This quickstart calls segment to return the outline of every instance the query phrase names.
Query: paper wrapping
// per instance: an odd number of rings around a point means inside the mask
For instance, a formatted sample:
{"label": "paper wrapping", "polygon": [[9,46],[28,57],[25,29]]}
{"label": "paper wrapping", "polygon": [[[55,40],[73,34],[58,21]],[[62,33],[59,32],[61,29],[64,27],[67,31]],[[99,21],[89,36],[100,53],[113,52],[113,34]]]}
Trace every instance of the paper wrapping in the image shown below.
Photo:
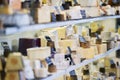
{"label": "paper wrapping", "polygon": [[74,40],[71,39],[69,40],[59,40],[58,43],[61,50],[61,53],[67,53],[67,47],[69,46],[72,50],[76,50],[77,46],[77,41],[73,39]]}
{"label": "paper wrapping", "polygon": [[50,47],[41,47],[39,48],[31,48],[27,49],[27,51],[29,59],[33,60],[38,59],[43,60],[51,55],[50,52],[51,54]]}
{"label": "paper wrapping", "polygon": [[22,58],[22,56],[16,55],[10,55],[7,60],[6,68],[7,70],[8,71],[21,70],[24,68]]}
{"label": "paper wrapping", "polygon": [[93,56],[97,53],[96,52],[94,47],[87,48],[84,48],[78,47],[77,49],[77,53],[79,53],[80,54],[82,58],[85,58],[90,59],[95,57]]}

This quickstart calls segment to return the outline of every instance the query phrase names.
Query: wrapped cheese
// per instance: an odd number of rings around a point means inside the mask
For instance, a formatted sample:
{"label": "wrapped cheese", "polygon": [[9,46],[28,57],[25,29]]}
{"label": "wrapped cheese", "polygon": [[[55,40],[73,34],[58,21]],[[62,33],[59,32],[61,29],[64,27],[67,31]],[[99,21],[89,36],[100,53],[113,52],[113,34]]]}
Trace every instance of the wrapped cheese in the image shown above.
{"label": "wrapped cheese", "polygon": [[67,53],[67,47],[69,46],[72,50],[76,50],[77,46],[77,41],[73,39],[74,40],[71,39],[69,40],[60,40],[58,41],[59,45],[59,46],[61,49],[61,53]]}
{"label": "wrapped cheese", "polygon": [[22,56],[20,55],[14,55],[12,54],[8,57],[6,67],[7,71],[21,70],[25,67],[23,65]]}
{"label": "wrapped cheese", "polygon": [[85,9],[87,16],[88,17],[96,17],[100,16],[100,12],[98,7],[83,7],[83,9]]}
{"label": "wrapped cheese", "polygon": [[37,8],[35,12],[34,18],[36,23],[46,23],[51,21],[50,16],[50,11],[48,6],[44,6],[41,8]]}
{"label": "wrapped cheese", "polygon": [[107,45],[105,44],[97,44],[98,53],[101,54],[101,53],[105,53],[107,50]]}
{"label": "wrapped cheese", "polygon": [[93,47],[88,48],[84,48],[78,47],[77,49],[77,53],[79,53],[80,54],[82,58],[87,58],[88,59],[93,58],[96,53],[95,48]]}
{"label": "wrapped cheese", "polygon": [[98,6],[98,0],[80,0],[80,5],[83,6]]}
{"label": "wrapped cheese", "polygon": [[27,49],[28,56],[31,60],[38,59],[43,60],[51,55],[50,52],[51,54],[50,47],[43,47],[37,48],[39,47],[35,48],[31,48]]}

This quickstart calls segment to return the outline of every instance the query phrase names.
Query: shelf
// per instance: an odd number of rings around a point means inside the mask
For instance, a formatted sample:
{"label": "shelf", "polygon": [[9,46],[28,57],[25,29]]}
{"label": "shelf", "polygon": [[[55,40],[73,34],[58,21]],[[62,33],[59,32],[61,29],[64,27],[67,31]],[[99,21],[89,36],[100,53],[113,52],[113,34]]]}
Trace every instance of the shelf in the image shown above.
{"label": "shelf", "polygon": [[83,61],[83,62],[77,65],[71,66],[65,70],[56,72],[56,73],[46,78],[42,79],[39,80],[52,80],[58,78],[60,76],[65,75],[65,74],[70,72],[71,71],[83,66],[84,66],[97,60],[103,58],[108,55],[112,53],[112,52],[117,50],[120,49],[120,46],[117,47],[112,49],[106,52],[107,53],[100,54],[91,59]]}
{"label": "shelf", "polygon": [[109,19],[120,18],[120,15],[116,15],[114,16],[108,16],[96,17],[92,18],[82,19],[71,20],[65,21],[53,22],[41,24],[37,24],[33,25],[22,26],[18,28],[15,27],[11,28],[6,28],[5,31],[7,32],[6,35],[12,34],[20,32],[30,31],[43,29],[48,28],[52,28],[61,26],[70,25],[82,23],[90,22],[104,20]]}

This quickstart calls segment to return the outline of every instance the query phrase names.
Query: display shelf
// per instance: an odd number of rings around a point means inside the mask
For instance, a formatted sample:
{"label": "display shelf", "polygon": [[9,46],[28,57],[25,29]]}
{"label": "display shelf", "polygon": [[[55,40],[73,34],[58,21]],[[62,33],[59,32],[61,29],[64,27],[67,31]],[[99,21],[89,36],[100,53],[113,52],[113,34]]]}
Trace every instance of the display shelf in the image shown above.
{"label": "display shelf", "polygon": [[15,33],[29,31],[34,30],[38,30],[48,28],[60,27],[61,26],[70,25],[82,23],[90,22],[104,20],[109,19],[120,18],[120,15],[115,15],[113,16],[105,16],[99,17],[89,18],[83,19],[69,20],[65,21],[53,22],[41,24],[37,24],[25,26],[22,26],[18,28],[15,27],[11,28],[6,28],[5,31],[7,32],[7,36],[9,34],[14,34]]}
{"label": "display shelf", "polygon": [[103,58],[108,55],[117,50],[120,49],[120,46],[117,47],[109,50],[105,53],[97,55],[93,58],[88,60],[85,60],[81,63],[77,65],[71,66],[65,70],[61,71],[59,71],[48,77],[43,79],[39,79],[42,80],[53,80],[59,77],[60,76],[64,75],[70,72],[71,71],[86,65],[95,61],[99,59]]}

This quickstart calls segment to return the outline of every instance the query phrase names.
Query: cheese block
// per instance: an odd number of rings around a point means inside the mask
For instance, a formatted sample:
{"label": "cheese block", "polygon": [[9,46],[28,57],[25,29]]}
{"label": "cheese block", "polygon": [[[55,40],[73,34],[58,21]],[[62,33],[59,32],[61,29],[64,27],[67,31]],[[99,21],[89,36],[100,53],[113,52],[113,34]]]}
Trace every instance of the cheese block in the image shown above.
{"label": "cheese block", "polygon": [[77,49],[77,53],[79,53],[80,54],[82,58],[87,58],[88,59],[93,58],[95,54],[96,54],[95,49],[94,47],[87,48],[83,48],[79,47]]}
{"label": "cheese block", "polygon": [[90,24],[91,31],[92,33],[97,31],[98,30],[98,26],[97,23],[94,22]]}
{"label": "cheese block", "polygon": [[86,12],[87,17],[95,17],[100,16],[99,8],[97,7],[83,7],[83,8]]}
{"label": "cheese block", "polygon": [[107,50],[107,45],[105,44],[97,44],[98,53],[101,54],[101,53],[105,53]]}
{"label": "cheese block", "polygon": [[50,52],[51,54],[50,47],[43,47],[37,48],[39,47],[35,48],[31,48],[27,49],[27,51],[29,59],[33,60],[38,59],[43,60],[51,55]]}
{"label": "cheese block", "polygon": [[110,67],[110,58],[106,57],[104,59],[104,63],[105,67]]}
{"label": "cheese block", "polygon": [[7,72],[6,75],[5,80],[20,80],[19,72],[18,71],[14,71],[12,72]]}
{"label": "cheese block", "polygon": [[48,68],[41,68],[33,70],[35,71],[35,74],[36,78],[43,78],[47,77],[48,74],[47,69]]}
{"label": "cheese block", "polygon": [[47,46],[47,39],[46,41],[45,36],[39,36],[39,37],[41,40],[41,47],[43,47]]}
{"label": "cheese block", "polygon": [[8,6],[0,6],[0,14],[12,14],[13,13],[12,9]]}
{"label": "cheese block", "polygon": [[72,9],[67,11],[67,15],[69,16],[69,19],[78,19],[82,18],[82,16],[80,12],[80,9]]}
{"label": "cheese block", "polygon": [[105,40],[110,40],[111,38],[111,34],[113,33],[109,32],[102,32],[101,35],[102,40],[107,41]]}
{"label": "cheese block", "polygon": [[67,53],[67,47],[69,46],[72,50],[76,50],[77,46],[77,41],[73,39],[74,40],[71,39],[69,40],[59,40],[58,42],[59,46],[61,49],[61,53]]}
{"label": "cheese block", "polygon": [[0,58],[0,72],[2,69],[2,62]]}
{"label": "cheese block", "polygon": [[22,56],[20,55],[10,55],[7,60],[6,69],[8,71],[21,70],[25,67],[23,65]]}
{"label": "cheese block", "polygon": [[66,37],[66,27],[57,27],[59,28],[54,28],[54,30],[56,30],[58,34],[58,39],[65,39]]}
{"label": "cheese block", "polygon": [[82,26],[76,26],[75,24],[74,28],[74,32],[79,35],[82,35]]}
{"label": "cheese block", "polygon": [[98,0],[80,0],[80,5],[83,6],[98,6]]}
{"label": "cheese block", "polygon": [[44,6],[41,8],[37,8],[35,12],[34,18],[37,24],[38,23],[46,23],[51,21],[50,17],[51,19],[50,11],[48,6]]}

